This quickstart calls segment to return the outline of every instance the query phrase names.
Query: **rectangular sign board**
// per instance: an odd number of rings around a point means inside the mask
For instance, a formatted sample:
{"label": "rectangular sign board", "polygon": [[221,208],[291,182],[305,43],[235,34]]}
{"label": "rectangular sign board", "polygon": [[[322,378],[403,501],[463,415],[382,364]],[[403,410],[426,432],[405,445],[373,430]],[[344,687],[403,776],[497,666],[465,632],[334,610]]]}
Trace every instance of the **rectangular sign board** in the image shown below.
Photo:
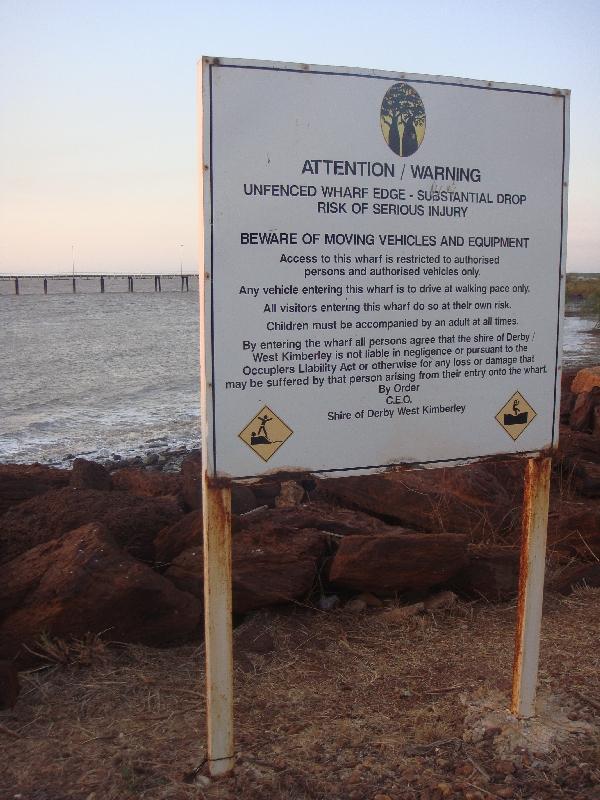
{"label": "rectangular sign board", "polygon": [[203,238],[203,435],[207,470],[210,477],[246,478],[288,469],[335,474],[384,470],[399,465],[437,465],[502,454],[535,454],[557,445],[560,392],[560,359],[566,237],[569,91],[453,78],[334,67],[207,58],[201,61]]}

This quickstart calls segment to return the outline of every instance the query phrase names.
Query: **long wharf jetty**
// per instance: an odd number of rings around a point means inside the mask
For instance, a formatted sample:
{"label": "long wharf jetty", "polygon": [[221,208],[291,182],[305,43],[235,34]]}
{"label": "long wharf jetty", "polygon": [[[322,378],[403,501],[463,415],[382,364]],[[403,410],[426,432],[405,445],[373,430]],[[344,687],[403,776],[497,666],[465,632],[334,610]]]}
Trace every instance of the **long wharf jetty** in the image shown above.
{"label": "long wharf jetty", "polygon": [[13,295],[40,295],[73,294],[155,292],[181,292],[198,291],[198,274],[116,273],[71,273],[67,274],[23,275],[0,274],[0,296]]}

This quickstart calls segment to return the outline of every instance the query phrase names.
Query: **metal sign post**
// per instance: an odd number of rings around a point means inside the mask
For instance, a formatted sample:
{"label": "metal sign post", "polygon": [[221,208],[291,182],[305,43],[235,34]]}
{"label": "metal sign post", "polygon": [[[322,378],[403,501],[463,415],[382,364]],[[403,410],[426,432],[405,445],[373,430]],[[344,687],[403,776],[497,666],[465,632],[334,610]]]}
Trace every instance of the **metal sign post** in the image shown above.
{"label": "metal sign post", "polygon": [[233,766],[233,668],[232,645],[232,589],[231,566],[231,490],[214,485],[205,475],[203,485],[204,575],[205,637],[207,696],[208,765],[211,775],[216,776],[227,773]]}
{"label": "metal sign post", "polygon": [[551,457],[528,460],[525,473],[519,586],[511,710],[517,717],[528,718],[534,716],[537,683],[543,598],[548,517],[551,465]]}

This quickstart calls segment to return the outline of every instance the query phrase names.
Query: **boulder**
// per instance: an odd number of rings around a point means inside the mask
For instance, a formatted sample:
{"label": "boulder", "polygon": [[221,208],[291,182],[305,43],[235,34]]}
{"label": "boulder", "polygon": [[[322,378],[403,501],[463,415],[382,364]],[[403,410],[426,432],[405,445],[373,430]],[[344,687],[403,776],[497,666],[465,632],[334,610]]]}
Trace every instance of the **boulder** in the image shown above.
{"label": "boulder", "polygon": [[289,480],[291,481],[282,481],[279,495],[275,499],[275,506],[279,508],[293,507],[299,505],[305,497],[305,491],[303,486],[297,482]]}
{"label": "boulder", "polygon": [[112,473],[113,488],[141,497],[181,496],[183,481],[180,475],[127,467]]}
{"label": "boulder", "polygon": [[572,500],[551,498],[548,528],[548,543],[550,547],[559,552],[582,557],[586,559],[590,557],[600,558],[600,503],[590,500],[583,502],[579,502]]}
{"label": "boulder", "polygon": [[253,529],[265,531],[269,530],[273,531],[282,530],[292,531],[311,528],[329,532],[338,536],[386,531],[391,527],[376,517],[358,511],[340,507],[323,502],[313,502],[305,505],[269,509],[259,509],[235,520],[235,526],[238,530]]}
{"label": "boulder", "polygon": [[519,521],[519,509],[515,509],[510,495],[491,471],[481,464],[474,464],[469,466],[446,469],[404,471],[368,476],[327,479],[319,482],[318,495],[377,516],[386,521],[416,530],[440,533],[447,532],[466,533],[475,541],[493,532],[513,530]]}
{"label": "boulder", "polygon": [[501,602],[515,597],[518,593],[519,567],[520,554],[518,548],[487,546],[469,547],[469,558],[468,562],[452,581],[452,585],[459,593],[472,598],[483,599],[489,602]]}
{"label": "boulder", "polygon": [[28,596],[35,590],[48,566],[48,562],[53,559],[57,551],[57,540],[53,539],[29,550],[10,561],[0,567],[0,619],[17,609],[23,604]]}
{"label": "boulder", "polygon": [[509,460],[493,460],[485,463],[485,470],[495,478],[507,493],[509,506],[508,511],[507,525],[503,526],[503,532],[520,530],[520,522],[519,511],[523,502],[525,459],[513,459]]}
{"label": "boulder", "polygon": [[42,633],[61,638],[79,638],[88,633],[97,634],[105,632],[106,639],[160,645],[186,640],[199,635],[201,622],[201,604],[198,599],[175,588],[173,584],[122,550],[111,535],[100,525],[93,523],[69,532],[61,538],[44,544],[0,567],[0,597],[7,593],[11,604],[18,595],[18,606],[8,613],[0,624],[0,657],[13,658],[23,645],[32,646]]}
{"label": "boulder", "polygon": [[563,570],[549,582],[549,588],[561,594],[569,594],[575,589],[580,586],[595,587],[600,587],[600,562],[595,561],[590,563],[581,563],[572,565]]}
{"label": "boulder", "polygon": [[600,386],[595,386],[588,391],[583,391],[577,394],[576,398],[571,411],[569,419],[569,424],[572,429],[576,431],[591,432],[594,430],[596,409],[600,404]]}
{"label": "boulder", "polygon": [[[326,538],[322,531],[306,529],[292,534],[254,531],[243,531],[233,536],[232,549],[233,598],[234,613],[244,613],[270,605],[279,604],[306,597],[310,592],[316,577],[319,563],[326,549]],[[200,545],[188,549],[178,556],[165,574],[178,588],[199,598],[203,597],[203,549]]]}
{"label": "boulder", "polygon": [[596,387],[600,388],[600,366],[595,366],[578,370],[571,383],[570,390],[573,394],[579,395],[580,393],[589,392]]}
{"label": "boulder", "polygon": [[560,419],[561,423],[568,424],[570,415],[575,401],[576,395],[571,392],[571,387],[573,380],[578,373],[578,369],[563,369],[561,376],[561,392],[560,415]]}
{"label": "boulder", "polygon": [[262,479],[251,484],[258,506],[265,506],[274,507],[276,498],[279,496],[281,489],[281,483],[279,480],[267,479]]}
{"label": "boulder", "polygon": [[343,538],[331,564],[329,579],[335,585],[349,589],[385,594],[412,590],[423,591],[445,582],[454,577],[467,562],[467,537],[459,534],[427,534],[412,532],[393,532],[379,535],[351,535]]}
{"label": "boulder", "polygon": [[574,431],[566,426],[561,426],[560,431],[559,445],[555,461],[569,460],[573,464],[580,460],[589,461],[600,465],[600,438],[593,436],[589,433]]}
{"label": "boulder", "polygon": [[12,661],[0,660],[0,710],[8,709],[12,708],[15,704],[20,691],[20,685],[18,677],[18,673],[15,665]]}
{"label": "boulder", "polygon": [[[307,495],[311,498],[316,486],[315,476],[308,472],[288,471],[280,471],[272,475],[256,480],[249,484],[254,492],[258,506],[266,505],[272,508],[282,504],[276,500],[284,493],[284,503],[291,497],[286,497],[290,491],[295,497],[296,502],[300,502]],[[297,486],[284,490],[284,484],[292,482]],[[300,489],[302,494],[298,500]]]}
{"label": "boulder", "polygon": [[102,491],[110,491],[112,487],[111,477],[107,470],[101,464],[81,458],[76,458],[73,463],[70,481],[70,487],[78,489],[94,489]]}
{"label": "boulder", "polygon": [[317,578],[319,563],[327,548],[327,539],[321,530],[304,529],[291,536],[248,531],[235,535],[233,545],[233,599],[234,611],[242,613],[266,606],[307,598]]}
{"label": "boulder", "polygon": [[[333,534],[337,537],[354,533],[381,532],[391,528],[378,519],[362,513],[317,502],[302,506],[286,507],[273,509],[261,508],[232,519],[232,528],[235,534],[241,531],[251,531],[291,537],[302,529],[315,529]],[[202,545],[202,511],[195,511],[189,513],[172,525],[161,530],[154,541],[156,566],[160,569],[168,565],[187,549]]]}
{"label": "boulder", "polygon": [[4,465],[0,464],[0,517],[4,514],[8,509],[36,496],[51,490],[69,485],[70,474],[67,470],[57,469],[38,464],[24,465],[8,464]]}
{"label": "boulder", "polygon": [[600,464],[581,460],[576,461],[576,470],[573,471],[572,480],[572,487],[577,493],[583,497],[594,498],[600,498]]}
{"label": "boulder", "polygon": [[[571,497],[575,494],[590,498],[600,497],[600,436],[582,432],[574,431],[565,426],[561,426],[558,450],[553,460],[553,467],[556,477],[554,489],[562,497]],[[594,420],[598,417],[595,412]],[[600,412],[600,405],[596,410]]]}
{"label": "boulder", "polygon": [[252,488],[248,485],[244,484],[237,484],[233,483],[231,489],[231,509],[232,513],[238,515],[245,514],[256,508],[258,504]]}
{"label": "boulder", "polygon": [[198,510],[202,508],[202,457],[200,451],[193,451],[182,462],[180,475],[182,480],[182,497],[188,509],[193,510]]}
{"label": "boulder", "polygon": [[203,517],[201,509],[189,513],[172,525],[161,530],[154,541],[156,567],[160,569],[168,565],[185,550],[194,547],[201,546],[203,534]]}
{"label": "boulder", "polygon": [[86,489],[63,488],[47,492],[41,496],[33,498],[8,511],[0,520],[0,564],[7,562],[33,547],[61,536],[69,531],[91,522],[101,523],[127,552],[143,560],[153,561],[154,555],[153,539],[161,529],[179,520],[184,514],[173,498],[143,498],[116,491],[108,492]]}

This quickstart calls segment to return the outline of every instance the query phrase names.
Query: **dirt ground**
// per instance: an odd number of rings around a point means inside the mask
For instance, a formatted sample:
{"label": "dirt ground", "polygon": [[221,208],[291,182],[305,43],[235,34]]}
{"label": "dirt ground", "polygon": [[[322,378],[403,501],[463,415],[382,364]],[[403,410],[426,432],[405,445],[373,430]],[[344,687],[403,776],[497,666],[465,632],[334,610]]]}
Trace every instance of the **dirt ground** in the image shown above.
{"label": "dirt ground", "polygon": [[324,613],[300,606],[256,615],[236,629],[236,769],[233,776],[211,781],[206,770],[203,649],[191,646],[165,650],[91,642],[54,656],[72,661],[21,673],[22,692],[14,709],[0,712],[0,800],[126,800],[133,798],[184,800],[415,800],[507,798],[597,800],[600,796],[600,590],[580,589],[570,597],[546,597],[540,673],[540,708],[546,715],[537,726],[519,726],[507,715],[513,648],[514,605],[459,604],[447,612],[403,619],[380,609],[358,614],[340,610]]}

